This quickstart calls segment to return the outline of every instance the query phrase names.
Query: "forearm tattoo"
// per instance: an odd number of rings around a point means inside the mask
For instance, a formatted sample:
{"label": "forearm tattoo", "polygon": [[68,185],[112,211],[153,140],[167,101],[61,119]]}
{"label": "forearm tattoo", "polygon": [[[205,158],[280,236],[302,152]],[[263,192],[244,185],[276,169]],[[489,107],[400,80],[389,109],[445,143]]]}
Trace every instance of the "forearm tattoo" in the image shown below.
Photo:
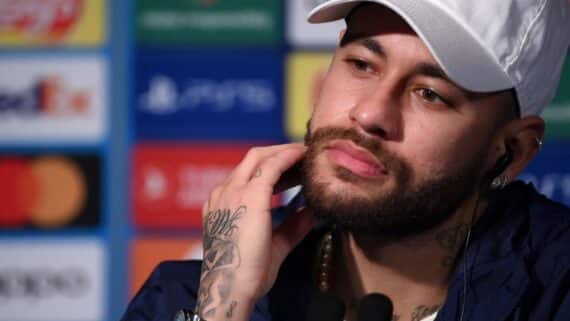
{"label": "forearm tattoo", "polygon": [[[200,280],[200,289],[198,295],[197,310],[198,314],[204,318],[208,318],[216,313],[216,309],[221,308],[228,303],[236,269],[240,266],[240,257],[239,248],[236,241],[235,233],[239,228],[238,222],[248,209],[243,205],[234,210],[228,209],[220,209],[208,212],[205,218],[204,225],[204,251],[201,275]],[[233,316],[233,312],[238,303],[237,301],[232,301],[226,311],[226,316],[229,320]]]}

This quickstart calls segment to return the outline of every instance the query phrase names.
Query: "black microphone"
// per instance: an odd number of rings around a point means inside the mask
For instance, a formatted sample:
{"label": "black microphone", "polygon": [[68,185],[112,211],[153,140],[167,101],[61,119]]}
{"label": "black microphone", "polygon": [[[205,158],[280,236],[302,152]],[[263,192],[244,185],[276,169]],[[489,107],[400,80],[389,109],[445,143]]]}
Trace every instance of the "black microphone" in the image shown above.
{"label": "black microphone", "polygon": [[344,317],[345,313],[345,307],[343,302],[337,297],[329,293],[325,293],[320,291],[315,291],[312,296],[311,301],[308,307],[306,321],[342,321]]}
{"label": "black microphone", "polygon": [[392,320],[393,310],[393,305],[390,299],[386,296],[382,294],[378,293],[374,293],[367,295],[361,299],[358,306],[357,315],[357,321],[388,321]]}

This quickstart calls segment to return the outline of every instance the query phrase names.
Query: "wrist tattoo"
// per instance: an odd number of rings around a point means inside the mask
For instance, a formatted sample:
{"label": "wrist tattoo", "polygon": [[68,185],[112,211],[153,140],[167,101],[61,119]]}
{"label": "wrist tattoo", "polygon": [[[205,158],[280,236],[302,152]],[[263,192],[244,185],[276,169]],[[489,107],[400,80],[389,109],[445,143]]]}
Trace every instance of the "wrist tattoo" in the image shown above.
{"label": "wrist tattoo", "polygon": [[[238,223],[241,218],[246,212],[246,206],[242,205],[233,211],[230,209],[220,209],[208,212],[204,221],[204,235],[203,239],[204,247],[204,251],[200,281],[200,289],[198,295],[197,310],[200,315],[205,318],[212,316],[216,313],[216,309],[226,304],[228,300],[234,278],[235,271],[240,265],[240,259],[239,248],[236,242],[235,232],[239,229]],[[237,302],[232,301],[226,315],[230,319]]]}

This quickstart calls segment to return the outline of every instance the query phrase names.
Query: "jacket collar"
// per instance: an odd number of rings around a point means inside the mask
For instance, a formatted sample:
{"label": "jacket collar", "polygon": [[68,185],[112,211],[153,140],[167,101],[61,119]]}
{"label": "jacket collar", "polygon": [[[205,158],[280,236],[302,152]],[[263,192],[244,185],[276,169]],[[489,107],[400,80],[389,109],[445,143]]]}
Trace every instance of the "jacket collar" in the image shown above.
{"label": "jacket collar", "polygon": [[[525,185],[521,182],[515,182],[493,197],[486,212],[473,229],[471,243],[462,259],[458,260],[456,267],[450,282],[447,301],[438,314],[436,321],[447,320],[459,320],[463,312],[463,321],[478,320],[492,321],[505,319],[515,309],[530,281],[523,254],[529,251],[524,235],[520,232],[525,224],[533,188]],[[293,252],[284,263],[274,286],[267,296],[260,301],[256,308],[271,320],[295,320],[304,319],[310,299],[310,293],[314,290],[312,278],[314,260],[318,242],[325,231],[321,229],[313,232]],[[465,302],[462,294],[466,293]]]}
{"label": "jacket collar", "polygon": [[[520,301],[530,281],[524,258],[530,251],[525,233],[529,208],[529,202],[532,198],[533,187],[525,186],[522,182],[515,182],[492,197],[486,212],[474,228],[472,235],[472,241],[465,254],[458,263],[450,283],[448,294],[448,300],[436,320],[460,320],[463,312],[463,320],[505,320]],[[465,301],[462,299],[466,293]]]}

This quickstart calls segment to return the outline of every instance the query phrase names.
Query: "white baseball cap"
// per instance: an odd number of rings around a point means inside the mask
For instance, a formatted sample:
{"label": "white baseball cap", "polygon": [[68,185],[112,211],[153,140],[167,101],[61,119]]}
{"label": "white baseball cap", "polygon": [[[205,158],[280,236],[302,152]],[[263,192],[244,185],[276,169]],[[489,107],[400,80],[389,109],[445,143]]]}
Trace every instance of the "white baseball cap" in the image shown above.
{"label": "white baseball cap", "polygon": [[328,22],[344,18],[359,4],[365,2],[378,3],[390,9],[402,17],[426,44],[432,54],[449,78],[465,89],[476,92],[491,92],[514,88],[518,99],[521,116],[538,115],[551,101],[555,96],[570,41],[570,7],[569,0],[378,0],[366,1],[344,0],[329,0],[314,8],[309,14],[308,20],[313,23]]}

